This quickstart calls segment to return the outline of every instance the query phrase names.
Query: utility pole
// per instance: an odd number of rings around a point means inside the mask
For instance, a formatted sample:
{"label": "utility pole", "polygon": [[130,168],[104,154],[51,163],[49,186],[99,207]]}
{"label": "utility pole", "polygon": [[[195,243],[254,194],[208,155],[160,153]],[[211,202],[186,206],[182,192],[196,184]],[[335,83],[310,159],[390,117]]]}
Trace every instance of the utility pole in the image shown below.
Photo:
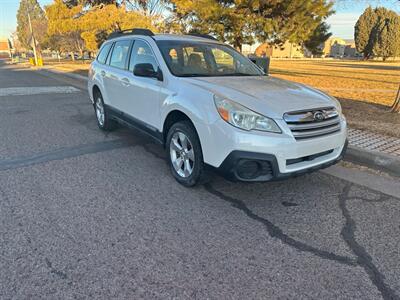
{"label": "utility pole", "polygon": [[36,48],[36,41],[34,35],[32,26],[31,21],[30,14],[28,10],[28,20],[31,36],[32,36],[33,48],[35,63],[36,67],[38,64],[38,60]]}

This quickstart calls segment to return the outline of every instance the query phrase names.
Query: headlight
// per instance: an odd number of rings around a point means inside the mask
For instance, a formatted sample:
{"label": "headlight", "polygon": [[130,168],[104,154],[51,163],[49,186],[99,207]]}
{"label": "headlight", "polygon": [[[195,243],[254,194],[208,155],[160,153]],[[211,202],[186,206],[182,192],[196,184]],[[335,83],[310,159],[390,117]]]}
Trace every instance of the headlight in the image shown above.
{"label": "headlight", "polygon": [[337,98],[332,97],[332,98],[334,101],[336,105],[336,109],[339,115],[343,116],[342,112],[342,108],[340,103],[339,100],[335,99]]}
{"label": "headlight", "polygon": [[227,99],[222,98],[214,94],[214,101],[217,109],[222,119],[234,126],[248,131],[253,130],[257,130],[277,133],[281,133],[279,126],[275,122],[275,121],[259,114],[237,103]]}

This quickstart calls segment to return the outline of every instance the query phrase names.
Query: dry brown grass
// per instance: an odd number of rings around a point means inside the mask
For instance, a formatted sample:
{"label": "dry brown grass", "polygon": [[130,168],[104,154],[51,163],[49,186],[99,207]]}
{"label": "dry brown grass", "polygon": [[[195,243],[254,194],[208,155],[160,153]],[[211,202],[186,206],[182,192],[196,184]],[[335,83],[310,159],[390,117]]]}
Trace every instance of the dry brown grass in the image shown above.
{"label": "dry brown grass", "polygon": [[389,113],[389,107],[394,101],[400,82],[400,63],[366,62],[339,60],[301,60],[297,61],[289,60],[272,60],[270,71],[271,75],[289,80],[306,84],[324,91],[337,98],[341,101],[345,115],[347,116],[348,122],[353,128],[365,129],[379,133],[400,137],[400,114]]}
{"label": "dry brown grass", "polygon": [[393,102],[400,83],[400,63],[365,62],[338,60],[308,61],[271,60],[271,74],[278,77],[307,84],[327,92],[335,97],[364,102],[373,103],[389,106]]}

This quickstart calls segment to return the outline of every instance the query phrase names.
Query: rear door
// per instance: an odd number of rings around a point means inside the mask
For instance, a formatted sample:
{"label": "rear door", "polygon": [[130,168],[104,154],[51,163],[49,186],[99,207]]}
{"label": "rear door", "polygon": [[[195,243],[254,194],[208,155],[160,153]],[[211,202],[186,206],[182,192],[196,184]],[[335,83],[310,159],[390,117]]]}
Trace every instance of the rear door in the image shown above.
{"label": "rear door", "polygon": [[131,45],[131,40],[120,40],[115,42],[111,53],[108,59],[109,68],[104,75],[105,79],[104,80],[106,89],[108,95],[109,105],[118,110],[123,112],[124,106],[124,97],[126,97],[127,90],[129,87],[129,82],[128,78],[130,73],[127,69],[128,65],[129,50]]}

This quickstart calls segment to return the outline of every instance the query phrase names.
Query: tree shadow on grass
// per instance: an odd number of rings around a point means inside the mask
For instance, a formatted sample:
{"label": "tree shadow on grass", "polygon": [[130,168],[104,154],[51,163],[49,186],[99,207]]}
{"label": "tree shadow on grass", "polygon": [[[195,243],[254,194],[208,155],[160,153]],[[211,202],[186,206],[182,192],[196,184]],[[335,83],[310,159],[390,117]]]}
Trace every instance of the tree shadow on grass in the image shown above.
{"label": "tree shadow on grass", "polygon": [[[273,75],[293,76],[294,77],[324,77],[339,78],[353,80],[365,81],[368,82],[372,80],[370,78],[362,77],[348,76],[338,75],[330,73],[317,73],[293,71],[278,69],[271,68],[270,70],[270,74]],[[376,77],[373,81],[375,82],[393,84],[393,83],[397,83],[397,81],[393,81],[377,80]],[[357,73],[357,74],[361,74],[365,75],[365,73]],[[351,72],[351,74],[355,74],[354,72]],[[334,71],[337,72],[341,72],[339,71]],[[372,74],[370,75],[374,75],[376,74]]]}
{"label": "tree shadow on grass", "polygon": [[367,64],[363,63],[360,62],[360,64],[354,63],[355,64],[347,63],[341,63],[333,62],[335,63],[323,62],[319,62],[317,63],[313,63],[319,66],[338,67],[342,68],[359,69],[364,69],[369,70],[373,69],[375,70],[396,71],[400,71],[400,66],[384,65],[379,65],[372,63]]}
{"label": "tree shadow on grass", "polygon": [[339,98],[344,113],[351,128],[361,129],[396,137],[400,138],[400,114],[390,112],[390,107],[385,105],[361,102],[353,99],[343,98]]}

